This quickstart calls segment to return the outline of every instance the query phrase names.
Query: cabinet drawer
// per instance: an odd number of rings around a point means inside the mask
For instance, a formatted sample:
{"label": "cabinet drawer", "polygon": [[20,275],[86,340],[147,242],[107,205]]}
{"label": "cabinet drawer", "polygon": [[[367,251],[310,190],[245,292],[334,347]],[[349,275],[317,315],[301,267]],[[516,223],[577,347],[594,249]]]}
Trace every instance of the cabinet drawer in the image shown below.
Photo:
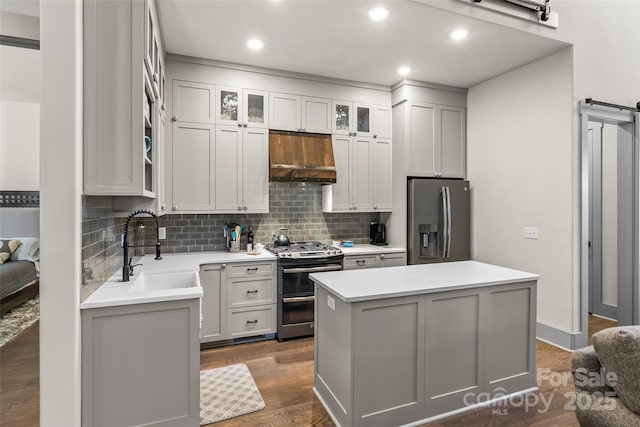
{"label": "cabinet drawer", "polygon": [[261,263],[254,262],[250,263],[234,264],[229,264],[227,271],[227,278],[238,277],[247,277],[254,276],[271,275],[275,270],[275,263]]}
{"label": "cabinet drawer", "polygon": [[402,266],[406,265],[406,259],[405,254],[398,253],[398,254],[380,254],[381,262],[381,267],[385,267]]}
{"label": "cabinet drawer", "polygon": [[272,277],[257,277],[255,278],[245,278],[228,280],[227,285],[227,308],[231,308],[256,305],[261,305],[275,303],[275,283]]}
{"label": "cabinet drawer", "polygon": [[375,267],[379,265],[379,259],[377,255],[372,255],[368,256],[362,256],[344,257],[344,265],[343,269],[346,270],[364,268],[371,268]]}
{"label": "cabinet drawer", "polygon": [[232,339],[241,337],[274,333],[275,331],[276,315],[275,304],[241,309],[232,309],[227,311],[228,338]]}

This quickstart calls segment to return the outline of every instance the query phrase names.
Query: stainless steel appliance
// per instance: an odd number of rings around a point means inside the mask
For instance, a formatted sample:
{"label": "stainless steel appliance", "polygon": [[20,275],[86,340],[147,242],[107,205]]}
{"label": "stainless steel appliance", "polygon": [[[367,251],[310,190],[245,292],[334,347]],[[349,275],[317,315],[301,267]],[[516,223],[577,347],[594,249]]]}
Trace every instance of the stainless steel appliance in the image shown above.
{"label": "stainless steel appliance", "polygon": [[386,240],[386,225],[377,221],[372,221],[370,224],[370,243],[374,245],[378,245],[382,246],[387,245]]}
{"label": "stainless steel appliance", "polygon": [[278,301],[277,324],[277,337],[279,341],[290,338],[314,335],[314,283],[309,278],[310,273],[342,270],[343,258],[344,256],[340,249],[317,242],[301,242],[299,243],[292,243],[288,246],[273,246],[266,248],[278,257],[277,278],[277,295]]}
{"label": "stainless steel appliance", "polygon": [[469,181],[450,179],[409,178],[408,183],[408,217],[407,258],[408,264],[416,264],[470,260],[470,200]]}

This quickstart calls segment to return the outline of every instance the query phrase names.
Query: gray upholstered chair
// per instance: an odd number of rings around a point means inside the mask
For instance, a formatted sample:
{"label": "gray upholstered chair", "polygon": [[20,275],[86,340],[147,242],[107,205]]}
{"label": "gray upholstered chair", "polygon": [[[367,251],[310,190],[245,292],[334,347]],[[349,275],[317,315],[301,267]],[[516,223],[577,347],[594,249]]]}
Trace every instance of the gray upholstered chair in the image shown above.
{"label": "gray upholstered chair", "polygon": [[640,326],[607,328],[593,335],[593,346],[576,351],[572,356],[572,370],[576,392],[575,400],[576,414],[581,426],[598,427],[640,427]]}

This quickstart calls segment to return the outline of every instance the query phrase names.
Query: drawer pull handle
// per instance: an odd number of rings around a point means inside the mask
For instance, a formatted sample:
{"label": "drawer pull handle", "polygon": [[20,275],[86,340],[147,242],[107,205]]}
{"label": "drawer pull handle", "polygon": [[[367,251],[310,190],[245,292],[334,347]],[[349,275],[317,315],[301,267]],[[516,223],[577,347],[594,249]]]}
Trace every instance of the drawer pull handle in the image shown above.
{"label": "drawer pull handle", "polygon": [[257,324],[258,322],[257,318],[256,320],[248,320],[247,319],[246,324]]}
{"label": "drawer pull handle", "polygon": [[257,294],[258,292],[258,290],[249,290],[248,289],[247,294]]}
{"label": "drawer pull handle", "polygon": [[366,262],[366,260],[358,260],[356,261],[357,265],[364,265]]}
{"label": "drawer pull handle", "polygon": [[247,272],[252,271],[258,271],[258,268],[256,267],[252,268],[247,268]]}

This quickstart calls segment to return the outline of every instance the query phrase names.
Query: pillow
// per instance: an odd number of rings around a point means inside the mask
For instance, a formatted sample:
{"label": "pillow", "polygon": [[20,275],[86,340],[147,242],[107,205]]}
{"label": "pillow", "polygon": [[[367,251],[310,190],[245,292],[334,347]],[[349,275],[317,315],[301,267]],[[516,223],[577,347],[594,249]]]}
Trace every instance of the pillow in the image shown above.
{"label": "pillow", "polygon": [[18,240],[12,240],[6,239],[8,240],[0,240],[0,265],[7,261],[20,245],[22,243]]}
{"label": "pillow", "polygon": [[640,414],[640,364],[638,363],[640,351],[640,326],[628,326],[626,327],[614,327],[603,330],[593,335],[592,340],[600,362],[607,372],[613,372],[617,375],[616,383],[613,387],[618,397],[626,407],[637,414]]}
{"label": "pillow", "polygon": [[15,252],[10,256],[12,261],[24,260],[31,261],[35,261],[39,260],[39,238],[29,237],[12,237],[11,240],[19,240],[21,244]]}

